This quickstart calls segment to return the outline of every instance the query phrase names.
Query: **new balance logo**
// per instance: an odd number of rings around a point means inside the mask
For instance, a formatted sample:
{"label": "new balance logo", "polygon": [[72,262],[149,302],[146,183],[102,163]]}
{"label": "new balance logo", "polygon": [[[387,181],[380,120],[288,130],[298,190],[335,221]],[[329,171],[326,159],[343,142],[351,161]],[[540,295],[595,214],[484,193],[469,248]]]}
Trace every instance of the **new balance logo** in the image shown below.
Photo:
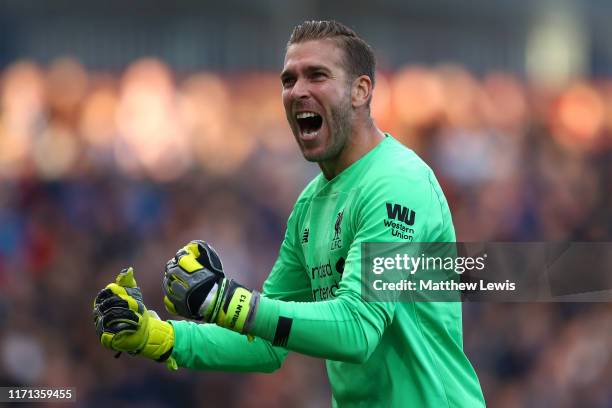
{"label": "new balance logo", "polygon": [[303,234],[302,238],[301,243],[304,244],[308,243],[309,237],[309,228],[305,228],[303,232]]}
{"label": "new balance logo", "polygon": [[394,219],[402,222],[410,226],[414,225],[415,217],[415,211],[403,206],[396,204],[386,203],[387,214],[389,219]]}

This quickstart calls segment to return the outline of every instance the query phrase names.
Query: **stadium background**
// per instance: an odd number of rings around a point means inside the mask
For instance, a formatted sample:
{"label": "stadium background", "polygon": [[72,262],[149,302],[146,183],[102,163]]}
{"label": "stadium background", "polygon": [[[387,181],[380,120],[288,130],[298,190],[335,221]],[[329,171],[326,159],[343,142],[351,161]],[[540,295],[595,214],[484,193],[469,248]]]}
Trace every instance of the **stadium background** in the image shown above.
{"label": "stadium background", "polygon": [[[373,45],[379,60],[379,77],[372,110],[378,124],[421,154],[435,170],[450,202],[459,241],[612,240],[612,174],[612,4],[605,1],[388,1],[374,5],[367,1],[237,2],[165,1],[47,2],[24,0],[0,4],[0,385],[77,387],[78,406],[179,406],[316,407],[329,405],[330,393],[322,361],[292,354],[281,370],[271,375],[214,373],[181,370],[174,374],[151,362],[125,356],[117,360],[96,341],[91,319],[91,299],[124,265],[134,264],[148,306],[168,317],[160,302],[162,266],[178,247],[194,237],[210,240],[221,253],[227,272],[245,284],[260,286],[273,263],[288,214],[297,195],[319,168],[302,160],[283,115],[278,74],[290,28],[307,18],[335,18],[353,27]],[[612,308],[610,304],[541,304],[466,304],[464,308],[465,348],[478,373],[489,406],[612,407]]]}

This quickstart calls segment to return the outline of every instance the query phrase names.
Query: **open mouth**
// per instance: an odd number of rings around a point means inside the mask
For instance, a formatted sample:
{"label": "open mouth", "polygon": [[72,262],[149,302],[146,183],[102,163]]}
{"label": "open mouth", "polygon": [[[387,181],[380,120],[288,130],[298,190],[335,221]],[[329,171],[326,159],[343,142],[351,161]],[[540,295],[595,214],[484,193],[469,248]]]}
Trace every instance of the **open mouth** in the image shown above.
{"label": "open mouth", "polygon": [[299,112],[296,116],[297,123],[299,127],[302,134],[307,135],[316,133],[322,126],[323,121],[322,117],[318,114],[313,112]]}

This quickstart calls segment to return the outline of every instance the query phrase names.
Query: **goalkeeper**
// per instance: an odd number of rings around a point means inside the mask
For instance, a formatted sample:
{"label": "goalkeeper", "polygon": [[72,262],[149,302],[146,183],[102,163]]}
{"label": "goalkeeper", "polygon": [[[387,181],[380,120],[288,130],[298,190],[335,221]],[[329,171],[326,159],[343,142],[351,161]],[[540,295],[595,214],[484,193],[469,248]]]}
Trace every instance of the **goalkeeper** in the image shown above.
{"label": "goalkeeper", "polygon": [[375,58],[370,47],[350,29],[333,21],[309,21],[296,27],[290,38],[281,75],[283,103],[291,129],[306,160],[317,162],[323,172],[304,189],[290,215],[278,258],[260,293],[253,291],[226,277],[215,249],[203,241],[191,241],[168,262],[164,279],[165,307],[171,312],[203,323],[184,321],[162,321],[144,306],[131,269],[125,271],[96,298],[94,312],[98,336],[106,347],[165,362],[170,367],[247,372],[272,372],[280,367],[289,350],[325,359],[335,407],[474,407],[485,406],[478,379],[463,351],[461,303],[451,302],[365,302],[361,296],[361,243],[369,242],[454,242],[455,236],[449,208],[433,172],[415,153],[375,127],[369,109],[374,87]]}

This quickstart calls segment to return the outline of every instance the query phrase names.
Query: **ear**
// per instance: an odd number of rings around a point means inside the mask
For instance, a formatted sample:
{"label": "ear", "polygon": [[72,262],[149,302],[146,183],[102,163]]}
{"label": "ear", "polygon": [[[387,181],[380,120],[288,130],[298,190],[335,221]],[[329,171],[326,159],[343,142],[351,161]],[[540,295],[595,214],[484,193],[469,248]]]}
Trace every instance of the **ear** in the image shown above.
{"label": "ear", "polygon": [[373,88],[371,79],[366,75],[361,75],[353,81],[352,88],[352,107],[357,108],[366,105],[371,98]]}

